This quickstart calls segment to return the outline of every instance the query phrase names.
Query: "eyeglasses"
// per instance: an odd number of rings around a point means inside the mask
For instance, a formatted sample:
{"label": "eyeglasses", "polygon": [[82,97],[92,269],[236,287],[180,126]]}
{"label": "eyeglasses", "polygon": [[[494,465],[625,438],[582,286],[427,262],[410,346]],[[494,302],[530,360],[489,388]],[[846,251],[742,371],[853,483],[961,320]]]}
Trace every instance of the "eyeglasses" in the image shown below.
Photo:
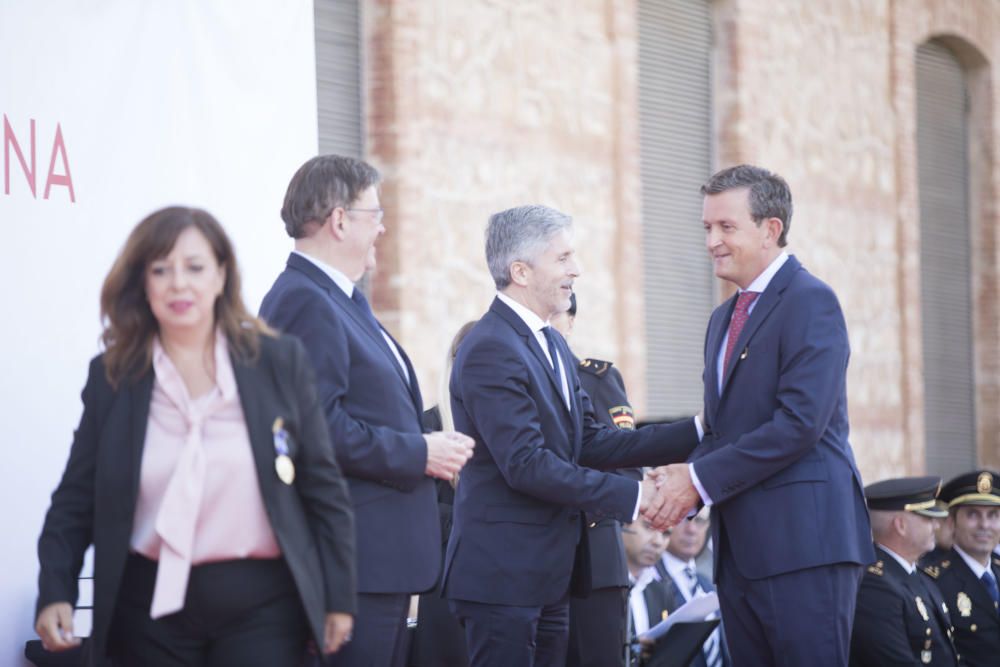
{"label": "eyeglasses", "polygon": [[374,221],[378,224],[381,223],[384,216],[384,209],[380,208],[345,208],[344,210],[348,212],[360,212],[373,214]]}

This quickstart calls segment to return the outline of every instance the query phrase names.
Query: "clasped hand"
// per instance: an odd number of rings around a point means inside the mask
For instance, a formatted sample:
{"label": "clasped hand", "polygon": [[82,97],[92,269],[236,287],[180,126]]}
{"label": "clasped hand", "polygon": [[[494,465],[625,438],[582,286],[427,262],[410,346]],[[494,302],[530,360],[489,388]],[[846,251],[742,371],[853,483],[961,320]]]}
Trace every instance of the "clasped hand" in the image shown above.
{"label": "clasped hand", "polygon": [[446,480],[452,480],[472,456],[475,443],[473,439],[461,433],[448,431],[428,433],[424,435],[427,448],[427,460],[425,474],[431,477]]}
{"label": "clasped hand", "polygon": [[700,497],[691,480],[689,465],[684,463],[660,467],[650,471],[642,481],[642,497],[640,503],[640,513],[657,530],[665,530],[676,525],[687,516],[698,504]]}

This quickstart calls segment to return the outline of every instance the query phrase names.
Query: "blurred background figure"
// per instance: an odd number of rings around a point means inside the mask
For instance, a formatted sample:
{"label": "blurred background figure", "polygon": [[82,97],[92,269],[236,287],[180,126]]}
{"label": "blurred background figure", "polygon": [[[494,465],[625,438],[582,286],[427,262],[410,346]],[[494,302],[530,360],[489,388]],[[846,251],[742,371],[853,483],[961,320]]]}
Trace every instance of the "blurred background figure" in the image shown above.
{"label": "blurred background figure", "polygon": [[[467,667],[468,655],[464,633],[457,620],[450,610],[446,601],[441,595],[440,577],[433,591],[420,595],[416,612],[417,624],[411,649],[409,667]],[[472,320],[463,325],[456,334],[450,345],[445,358],[438,403],[424,412],[424,427],[431,431],[450,431],[454,429],[448,385],[454,360],[459,344],[476,321]],[[452,480],[436,480],[442,539],[441,544],[442,555],[446,548],[451,529],[455,488],[461,475],[456,475]]]}
{"label": "blurred background figure", "polygon": [[976,470],[958,476],[949,481],[941,491],[940,498],[948,504],[949,512],[947,521],[953,534],[953,547],[943,559],[925,569],[936,581],[950,612],[951,621],[954,627],[954,643],[963,664],[972,667],[996,666],[1000,653],[1000,592],[997,581],[1000,576],[1000,560],[992,554],[1000,538],[1000,474],[991,470]]}
{"label": "blurred background figure", "polygon": [[[710,526],[710,510],[704,506],[696,516],[689,520],[682,521],[672,529],[665,551],[656,565],[659,575],[670,593],[671,605],[667,611],[673,612],[677,607],[694,598],[716,590],[711,579],[698,570],[696,560],[705,548]],[[691,667],[727,667],[731,664],[724,636],[723,625],[716,628],[705,642],[702,650],[691,663]],[[719,618],[717,613],[709,618]]]}
{"label": "blurred background figure", "polygon": [[[570,601],[570,636],[567,667],[606,667],[619,664],[624,660],[623,648],[627,640],[626,606],[629,583],[621,532],[621,523],[613,518],[587,514],[586,521],[590,545],[592,592],[585,598],[572,597]],[[623,378],[611,362],[588,358],[581,361],[574,358],[583,390],[589,395],[596,418],[605,424],[625,430],[635,430],[634,414],[626,393]],[[577,313],[577,299],[574,293],[570,298],[570,308],[550,318],[550,325],[559,331],[570,344]],[[619,469],[617,473],[635,480],[642,479],[641,469]]]}
{"label": "blurred background figure", "polygon": [[295,339],[278,337],[245,309],[233,247],[219,223],[204,210],[173,207],[154,212],[133,230],[104,283],[101,294],[104,353],[92,360],[83,396],[84,410],[63,476],[53,495],[38,544],[40,566],[36,629],[46,649],[59,652],[77,644],[72,621],[79,572],[87,546],[95,545],[93,630],[90,641],[90,663],[103,663],[110,656],[121,665],[296,665],[302,661],[310,635],[324,652],[336,651],[349,637],[355,605],[354,532],[346,486],[333,455],[305,351]]}
{"label": "blurred background figure", "polygon": [[859,590],[851,643],[850,666],[855,667],[881,667],[885,665],[920,664],[953,667],[960,664],[951,637],[951,619],[940,593],[930,577],[915,566],[919,558],[934,546],[934,525],[948,513],[939,508],[935,499],[942,484],[939,477],[908,477],[883,480],[867,486],[865,492],[870,513],[877,560],[865,570]]}
{"label": "blurred background figure", "polygon": [[[632,640],[649,630],[667,616],[670,610],[676,607],[676,602],[655,568],[670,539],[670,532],[656,530],[647,520],[641,518],[621,528],[629,580],[631,588],[628,594],[629,618],[628,638]],[[647,657],[654,647],[651,641],[634,647]]]}

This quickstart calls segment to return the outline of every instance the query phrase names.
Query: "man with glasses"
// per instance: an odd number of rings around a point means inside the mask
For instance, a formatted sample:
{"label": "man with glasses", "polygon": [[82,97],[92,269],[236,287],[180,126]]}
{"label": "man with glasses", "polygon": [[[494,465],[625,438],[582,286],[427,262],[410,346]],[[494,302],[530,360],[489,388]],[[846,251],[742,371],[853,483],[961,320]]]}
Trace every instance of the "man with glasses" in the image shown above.
{"label": "man with glasses", "polygon": [[440,533],[434,479],[451,479],[472,455],[473,440],[456,432],[422,433],[422,402],[416,374],[402,347],[379,323],[356,282],[376,265],[376,241],[385,231],[377,188],[381,176],[371,165],[349,158],[329,155],[313,158],[300,167],[290,182],[281,213],[287,232],[296,244],[286,266],[263,301],[260,315],[270,324],[303,340],[317,374],[318,401],[324,407],[335,453],[348,482],[354,507],[357,544],[358,612],[354,622],[353,641],[328,660],[327,665],[402,665],[405,660],[406,616],[410,595],[433,587],[440,569]]}

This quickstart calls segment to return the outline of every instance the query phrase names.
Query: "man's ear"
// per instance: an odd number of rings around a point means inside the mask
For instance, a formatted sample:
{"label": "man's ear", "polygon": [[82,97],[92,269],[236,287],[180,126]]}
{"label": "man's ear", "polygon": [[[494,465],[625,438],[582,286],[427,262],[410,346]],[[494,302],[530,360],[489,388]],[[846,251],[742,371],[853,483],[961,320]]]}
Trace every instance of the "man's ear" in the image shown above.
{"label": "man's ear", "polygon": [[769,247],[773,244],[777,244],[779,238],[783,230],[784,224],[779,218],[773,217],[764,220],[763,224],[766,226],[766,239],[765,244]]}
{"label": "man's ear", "polygon": [[344,208],[338,206],[333,209],[324,223],[324,225],[329,227],[328,231],[333,237],[339,241],[343,240],[346,236],[349,230],[350,224],[350,220],[346,214]]}
{"label": "man's ear", "polygon": [[527,286],[529,277],[532,269],[528,263],[520,260],[516,260],[510,264],[510,273],[512,282],[522,287]]}

